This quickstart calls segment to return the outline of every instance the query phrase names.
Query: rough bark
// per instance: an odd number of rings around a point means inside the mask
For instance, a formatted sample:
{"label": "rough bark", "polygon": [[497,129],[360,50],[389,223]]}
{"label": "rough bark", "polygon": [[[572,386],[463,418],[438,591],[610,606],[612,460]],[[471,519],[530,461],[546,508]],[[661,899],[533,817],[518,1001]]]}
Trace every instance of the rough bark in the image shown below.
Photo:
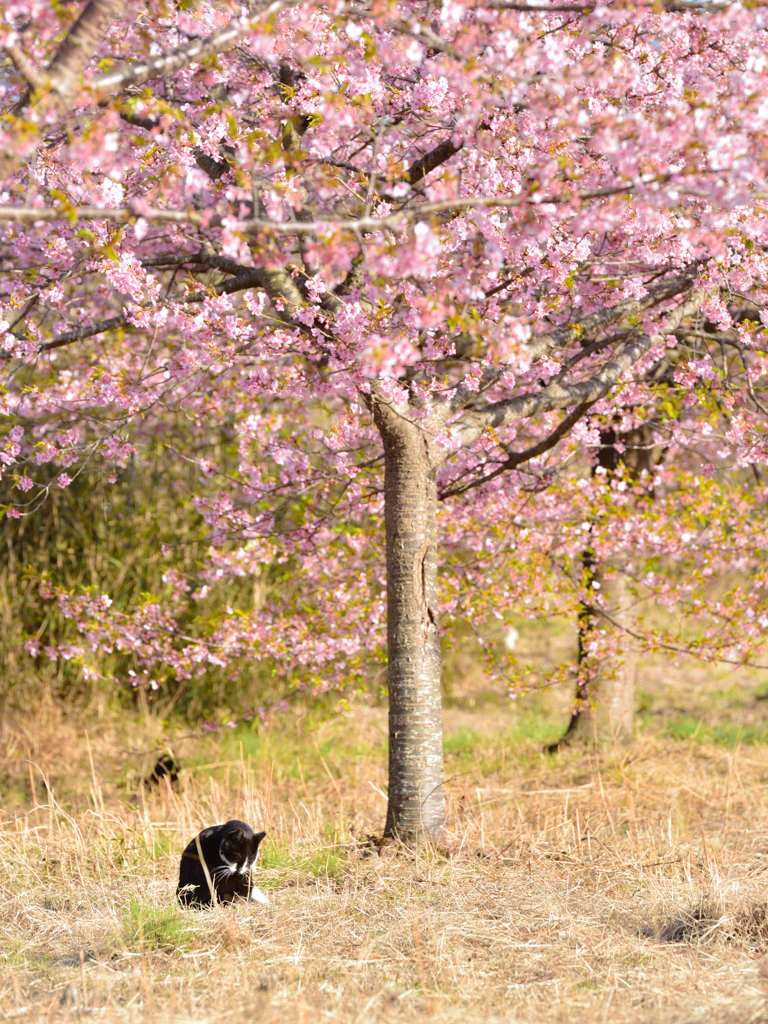
{"label": "rough bark", "polygon": [[381,434],[385,453],[385,508],[387,555],[389,726],[389,790],[385,836],[409,841],[442,840],[445,820],[441,707],[441,661],[438,619],[438,589],[436,535],[436,476],[438,460],[426,433],[385,401],[374,402],[375,422]]}

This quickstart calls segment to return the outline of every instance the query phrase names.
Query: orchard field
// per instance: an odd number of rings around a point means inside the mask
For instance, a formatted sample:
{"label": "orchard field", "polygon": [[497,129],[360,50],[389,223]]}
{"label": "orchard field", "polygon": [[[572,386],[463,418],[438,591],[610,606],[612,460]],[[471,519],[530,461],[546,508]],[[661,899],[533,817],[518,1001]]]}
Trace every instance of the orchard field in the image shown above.
{"label": "orchard field", "polygon": [[[768,652],[768,6],[748,0],[248,0],[0,0],[0,1018],[14,1020],[362,1022],[377,1021],[768,1021]],[[269,832],[256,873],[271,903],[181,912],[174,898],[180,852],[201,828],[235,816]],[[145,782],[161,754],[179,765],[178,778]]]}
{"label": "orchard field", "polygon": [[[236,1021],[522,1021],[760,1021],[768,1014],[768,923],[764,874],[768,865],[768,717],[760,675],[647,661],[639,666],[640,711],[637,740],[629,749],[597,756],[583,749],[544,755],[543,743],[561,733],[567,691],[531,693],[514,704],[474,673],[468,652],[453,663],[453,683],[444,716],[448,814],[445,848],[377,849],[369,837],[380,836],[386,807],[386,707],[365,701],[329,717],[337,705],[295,706],[264,724],[207,734],[170,728],[152,714],[69,713],[42,701],[34,717],[6,716],[2,738],[1,1011],[4,1019],[201,1022]],[[257,874],[271,904],[182,913],[173,901],[179,852],[201,826],[238,816],[270,832]],[[520,656],[540,665],[567,652],[570,634],[558,624],[521,629]],[[170,749],[182,767],[177,784],[146,788],[139,783],[162,748]]]}

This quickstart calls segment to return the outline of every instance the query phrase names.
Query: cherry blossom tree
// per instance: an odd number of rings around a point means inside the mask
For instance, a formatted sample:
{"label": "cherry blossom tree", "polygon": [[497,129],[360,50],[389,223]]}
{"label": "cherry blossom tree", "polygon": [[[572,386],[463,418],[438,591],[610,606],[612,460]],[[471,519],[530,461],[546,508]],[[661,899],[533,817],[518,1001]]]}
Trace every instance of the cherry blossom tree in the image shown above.
{"label": "cherry blossom tree", "polygon": [[[599,594],[600,602],[596,605],[588,597],[579,610],[577,663],[579,670],[576,701],[565,735],[549,749],[553,752],[561,745],[587,741],[615,745],[626,745],[633,739],[636,662],[632,646],[622,642],[622,635],[633,620],[633,611],[637,606],[637,588],[631,586],[625,564],[606,573],[605,566],[598,564],[591,548],[587,545],[582,556],[583,584],[586,591]],[[592,473],[599,473],[609,482],[626,486],[629,481],[638,500],[643,501],[653,497],[653,470],[664,457],[664,445],[657,443],[653,422],[644,422],[639,427],[621,434],[610,428],[600,431],[600,442]],[[622,650],[621,657],[608,658],[595,638],[615,632]],[[599,693],[599,704],[594,700]]]}
{"label": "cherry blossom tree", "polygon": [[[698,3],[371,2],[161,3],[145,8],[118,0],[89,0],[71,23],[71,7],[21,0],[5,6],[0,42],[7,57],[0,86],[6,115],[0,138],[4,467],[16,493],[5,515],[23,517],[88,466],[101,465],[110,480],[159,438],[173,462],[193,464],[199,477],[191,500],[210,528],[211,551],[195,582],[177,571],[168,547],[167,593],[117,611],[105,592],[66,593],[41,580],[78,626],[83,642],[47,652],[93,665],[96,651],[114,648],[132,655],[136,680],[151,688],[169,670],[179,679],[244,658],[267,659],[320,690],[359,675],[386,631],[390,717],[388,836],[441,839],[445,818],[440,715],[440,615],[466,614],[482,629],[489,617],[587,606],[615,629],[593,629],[576,680],[583,701],[600,702],[592,667],[628,643],[665,646],[742,663],[758,650],[767,619],[752,588],[736,587],[712,604],[707,581],[734,563],[759,586],[763,486],[745,487],[743,473],[766,460],[761,384],[765,375],[767,14],[763,7]],[[669,607],[682,603],[711,622],[693,645],[674,631],[618,617],[582,558],[587,546],[607,581],[618,574]],[[606,430],[619,437],[646,424],[668,456],[636,478],[599,464]],[[189,607],[233,575],[262,582],[264,599],[186,629]],[[634,500],[652,484],[654,502]],[[282,566],[286,586],[270,585]]]}

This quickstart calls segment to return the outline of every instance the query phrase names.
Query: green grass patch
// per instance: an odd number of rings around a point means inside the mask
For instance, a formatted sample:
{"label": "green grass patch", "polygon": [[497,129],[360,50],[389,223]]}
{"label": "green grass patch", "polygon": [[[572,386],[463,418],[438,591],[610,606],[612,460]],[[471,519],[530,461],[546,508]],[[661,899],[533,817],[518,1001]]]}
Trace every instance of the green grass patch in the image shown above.
{"label": "green grass patch", "polygon": [[[261,847],[262,852],[259,866],[263,869],[283,870],[287,872],[299,872],[303,874],[310,874],[318,878],[335,878],[343,873],[346,861],[342,851],[333,847],[320,847],[303,851],[291,850],[286,841],[267,839]],[[269,888],[268,879],[263,886],[261,878],[258,883],[260,887]]]}
{"label": "green grass patch", "polygon": [[545,747],[559,739],[564,730],[564,725],[533,715],[526,715],[513,725],[497,732],[489,733],[466,727],[446,734],[443,739],[443,749],[446,762],[446,775],[454,775],[459,772],[475,772],[482,776],[495,774],[506,770],[506,766],[514,763],[525,764],[539,759]]}
{"label": "green grass patch", "polygon": [[[293,714],[277,715],[273,723],[267,726],[256,722],[244,724],[222,735],[219,751],[220,760],[243,761],[251,768],[268,770],[276,783],[291,781],[302,787],[309,779],[321,777],[356,783],[359,766],[373,759],[386,758],[386,737],[382,735],[379,741],[357,734],[354,728],[338,728],[339,720],[328,716],[328,709],[321,709],[299,717]],[[349,723],[342,718],[342,727]]]}
{"label": "green grass patch", "polygon": [[665,724],[664,733],[674,739],[713,744],[731,749],[741,745],[755,745],[768,744],[768,725],[760,724],[726,722],[708,726],[703,720],[690,717],[682,717]]}
{"label": "green grass patch", "polygon": [[131,949],[159,950],[164,949],[183,950],[191,948],[195,943],[196,931],[189,912],[184,912],[178,907],[152,907],[141,903],[135,899],[131,899],[127,907],[124,923],[126,945]]}
{"label": "green grass patch", "polygon": [[467,728],[463,728],[458,731],[443,737],[443,749],[444,755],[465,754],[469,754],[476,749],[481,740],[481,736],[475,729]]}

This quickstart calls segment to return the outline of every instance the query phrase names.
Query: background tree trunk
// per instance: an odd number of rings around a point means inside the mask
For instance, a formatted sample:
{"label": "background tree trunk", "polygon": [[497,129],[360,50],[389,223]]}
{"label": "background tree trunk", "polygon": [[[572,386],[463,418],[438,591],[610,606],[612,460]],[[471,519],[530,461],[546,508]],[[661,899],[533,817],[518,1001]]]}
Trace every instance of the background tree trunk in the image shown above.
{"label": "background tree trunk", "polygon": [[385,836],[409,841],[423,839],[442,840],[445,820],[441,706],[441,661],[438,619],[438,590],[436,536],[436,483],[437,459],[425,431],[384,402],[374,402],[375,421],[382,437],[385,455],[385,509],[387,557],[389,725],[389,790]]}
{"label": "background tree trunk", "polygon": [[[632,741],[635,691],[636,657],[627,637],[622,641],[622,626],[632,629],[633,609],[636,600],[620,567],[615,567],[613,575],[595,562],[592,552],[588,549],[582,557],[586,584],[597,583],[607,617],[596,607],[582,605],[579,614],[578,659],[580,678],[576,695],[577,702],[564,737],[549,749],[554,751],[559,745],[583,742],[602,747],[627,745]],[[603,432],[596,465],[605,468],[608,482],[623,467],[633,482],[640,480],[644,470],[650,473],[663,459],[664,449],[654,442],[654,424],[648,423],[619,436],[612,428]],[[618,659],[589,653],[590,645],[602,629],[621,640],[622,654]],[[653,491],[650,480],[645,497],[652,499]],[[623,450],[619,451],[614,445],[621,443]]]}
{"label": "background tree trunk", "polygon": [[[598,608],[583,606],[580,613],[578,662],[580,670],[586,674],[587,681],[580,683],[577,695],[578,704],[573,713],[562,742],[567,744],[583,742],[601,747],[627,745],[632,741],[635,691],[636,657],[630,646],[620,638],[622,631],[615,623],[631,627],[633,606],[636,599],[629,589],[626,578],[620,571],[616,575],[608,576],[594,568],[586,568],[591,581],[599,584],[604,608],[609,618],[605,617]],[[592,640],[604,629],[610,638],[618,633],[623,651],[620,658],[607,658],[603,655],[592,655],[589,650]]]}

